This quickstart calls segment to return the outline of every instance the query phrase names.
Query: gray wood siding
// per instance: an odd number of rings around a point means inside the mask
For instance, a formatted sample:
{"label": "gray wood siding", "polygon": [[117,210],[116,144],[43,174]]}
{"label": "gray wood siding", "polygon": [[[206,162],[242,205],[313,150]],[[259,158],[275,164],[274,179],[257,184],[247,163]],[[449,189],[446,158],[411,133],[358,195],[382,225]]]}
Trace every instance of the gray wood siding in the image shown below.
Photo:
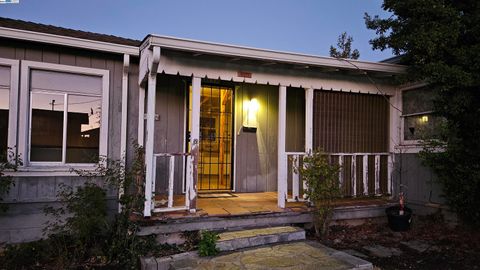
{"label": "gray wood siding", "polygon": [[[184,145],[184,136],[185,132],[184,123],[184,109],[186,88],[189,84],[189,78],[167,75],[159,75],[157,79],[156,108],[156,112],[158,119],[155,123],[154,153],[180,153],[185,152]],[[169,171],[167,158],[157,157],[156,185],[155,189],[158,194],[165,194],[168,192],[168,175]],[[177,157],[175,163],[175,174],[174,191],[177,195],[182,192],[182,185],[183,165],[182,158]]]}
{"label": "gray wood siding", "polygon": [[[235,89],[235,120],[236,160],[235,169],[236,183],[235,188],[236,192],[253,192],[276,191],[277,187],[277,144],[278,110],[278,87],[274,86],[247,84],[240,84]],[[259,109],[257,113],[257,117],[258,125],[256,133],[242,132],[243,114],[243,102],[252,98],[256,98],[259,103]]]}
{"label": "gray wood siding", "polygon": [[287,87],[287,95],[286,122],[286,152],[305,152],[305,90],[302,88],[297,88]]}
{"label": "gray wood siding", "polygon": [[394,194],[398,195],[400,189],[400,185],[404,185],[403,190],[405,194],[407,203],[423,205],[429,203],[445,204],[445,199],[442,195],[442,186],[438,181],[436,176],[431,169],[422,165],[422,161],[418,156],[418,154],[408,154],[404,153],[402,154],[395,154],[395,159],[393,175],[393,180]]}

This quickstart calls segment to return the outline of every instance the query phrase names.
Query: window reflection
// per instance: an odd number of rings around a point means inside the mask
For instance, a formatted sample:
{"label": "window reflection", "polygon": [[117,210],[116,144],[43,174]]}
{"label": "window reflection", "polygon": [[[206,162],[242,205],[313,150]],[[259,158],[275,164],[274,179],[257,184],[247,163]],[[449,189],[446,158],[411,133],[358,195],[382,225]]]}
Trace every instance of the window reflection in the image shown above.
{"label": "window reflection", "polygon": [[8,136],[9,104],[9,90],[7,89],[2,89],[0,85],[0,157],[1,161],[6,161],[7,151]]}
{"label": "window reflection", "polygon": [[67,134],[66,157],[66,163],[91,163],[98,159],[99,153],[99,143],[101,111],[101,97],[93,97],[70,95],[68,97],[68,117]]}
{"label": "window reflection", "polygon": [[62,162],[63,125],[64,109],[64,95],[41,93],[32,93],[31,126],[31,138],[30,161],[41,161]]}

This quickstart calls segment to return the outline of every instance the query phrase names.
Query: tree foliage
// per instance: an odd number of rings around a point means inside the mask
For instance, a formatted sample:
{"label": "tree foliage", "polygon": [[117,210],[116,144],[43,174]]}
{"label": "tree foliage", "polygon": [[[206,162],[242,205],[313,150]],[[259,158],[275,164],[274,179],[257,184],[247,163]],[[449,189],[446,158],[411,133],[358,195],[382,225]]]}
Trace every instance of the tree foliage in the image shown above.
{"label": "tree foliage", "polygon": [[475,0],[458,1],[450,0],[408,0],[402,1],[384,0],[382,8],[394,14],[388,18],[382,18],[365,14],[365,21],[368,28],[376,31],[377,37],[370,41],[373,48],[382,50],[391,48],[396,55],[402,55],[402,62],[408,65],[408,74],[404,79],[411,81],[425,81],[435,92],[435,110],[438,115],[444,117],[446,121],[445,127],[442,131],[442,140],[427,143],[422,155],[426,164],[430,165],[436,173],[444,188],[444,194],[448,203],[464,220],[474,224],[480,224],[480,162],[480,82],[480,2]]}
{"label": "tree foliage", "polygon": [[337,48],[330,46],[330,57],[341,58],[358,59],[360,56],[359,50],[355,49],[352,52],[352,47],[353,37],[349,36],[348,36],[346,32],[343,32],[338,38],[337,44]]}

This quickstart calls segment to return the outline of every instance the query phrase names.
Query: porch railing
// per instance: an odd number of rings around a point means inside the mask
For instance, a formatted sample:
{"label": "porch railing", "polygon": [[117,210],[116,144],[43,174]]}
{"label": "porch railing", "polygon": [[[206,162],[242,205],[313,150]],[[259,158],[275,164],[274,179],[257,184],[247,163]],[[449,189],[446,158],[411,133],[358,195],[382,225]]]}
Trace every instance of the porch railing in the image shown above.
{"label": "porch railing", "polygon": [[[344,197],[375,196],[388,195],[392,194],[392,181],[391,177],[393,165],[392,156],[388,153],[329,153],[329,161],[333,164],[337,164],[340,166],[339,179],[339,185]],[[305,181],[301,180],[301,176],[295,168],[302,166],[302,160],[306,153],[300,152],[286,152],[289,168],[289,174],[288,179],[290,186],[291,195],[287,194],[287,201],[300,201],[305,200],[305,194],[300,195],[300,189],[305,190],[307,187]]]}
{"label": "porch railing", "polygon": [[[152,196],[152,212],[165,212],[185,210],[190,210],[190,203],[189,194],[191,189],[193,177],[189,177],[189,174],[191,174],[192,162],[192,158],[191,154],[187,153],[158,153],[154,154],[153,163]],[[156,176],[158,162],[158,158],[162,157],[167,159],[168,173],[168,180],[166,193],[167,197],[166,207],[158,207],[156,200],[156,195],[160,195],[155,192],[156,188],[156,182],[157,174]],[[174,206],[175,174],[175,163],[176,159],[182,159],[182,164],[186,164],[187,168],[187,173],[185,187],[185,201],[183,205],[179,206]],[[183,181],[183,175],[182,178]]]}

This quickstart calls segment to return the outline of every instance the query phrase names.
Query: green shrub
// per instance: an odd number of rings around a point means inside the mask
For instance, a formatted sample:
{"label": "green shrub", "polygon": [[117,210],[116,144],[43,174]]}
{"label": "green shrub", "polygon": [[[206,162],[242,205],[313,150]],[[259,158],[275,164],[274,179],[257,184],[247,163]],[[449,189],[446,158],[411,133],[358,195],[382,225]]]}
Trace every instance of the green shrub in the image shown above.
{"label": "green shrub", "polygon": [[201,234],[201,238],[199,243],[198,246],[199,255],[202,256],[212,256],[217,255],[219,251],[217,247],[216,248],[216,243],[219,238],[218,234],[215,232],[207,231],[203,231]]}
{"label": "green shrub", "polygon": [[[47,225],[45,233],[48,238],[40,241],[7,246],[4,252],[0,254],[0,269],[73,269],[96,269],[100,268],[117,269],[138,269],[140,256],[178,252],[178,249],[165,245],[157,244],[154,237],[140,237],[136,235],[140,225],[131,216],[140,211],[143,206],[143,179],[144,175],[143,158],[143,149],[136,146],[136,158],[131,168],[126,171],[122,162],[103,158],[99,162],[95,171],[74,171],[80,176],[86,179],[86,183],[76,189],[65,185],[61,186],[58,196],[62,206],[55,208],[48,208],[44,210],[51,218]],[[120,198],[121,212],[112,217],[107,216],[107,189],[113,189],[122,189],[126,191]]]}
{"label": "green shrub", "polygon": [[3,201],[3,197],[9,192],[11,188],[14,184],[13,179],[10,175],[6,175],[5,172],[12,171],[17,171],[18,167],[22,165],[22,161],[20,156],[16,155],[12,148],[8,148],[6,153],[0,153],[0,214],[6,212],[8,209],[7,205],[2,203]]}
{"label": "green shrub", "polygon": [[334,200],[341,195],[340,191],[338,178],[340,169],[338,165],[330,164],[327,154],[321,151],[314,151],[303,157],[303,163],[301,166],[294,168],[301,175],[302,179],[306,182],[307,188],[304,192],[306,193],[307,197],[314,207],[314,223],[315,231],[317,236],[325,236],[328,232],[328,227],[333,213],[334,205]]}

